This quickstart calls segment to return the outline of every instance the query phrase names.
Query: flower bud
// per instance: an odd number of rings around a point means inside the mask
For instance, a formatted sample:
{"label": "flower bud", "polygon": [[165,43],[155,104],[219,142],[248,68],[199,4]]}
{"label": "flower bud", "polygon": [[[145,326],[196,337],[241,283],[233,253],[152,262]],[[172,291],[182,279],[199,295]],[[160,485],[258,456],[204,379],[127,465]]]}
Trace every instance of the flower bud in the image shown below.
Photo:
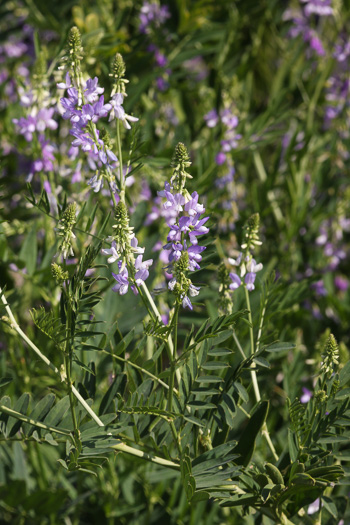
{"label": "flower bud", "polygon": [[68,277],[69,276],[68,271],[64,271],[62,267],[59,265],[55,263],[52,263],[51,266],[51,271],[53,276],[57,283],[58,284],[62,284]]}

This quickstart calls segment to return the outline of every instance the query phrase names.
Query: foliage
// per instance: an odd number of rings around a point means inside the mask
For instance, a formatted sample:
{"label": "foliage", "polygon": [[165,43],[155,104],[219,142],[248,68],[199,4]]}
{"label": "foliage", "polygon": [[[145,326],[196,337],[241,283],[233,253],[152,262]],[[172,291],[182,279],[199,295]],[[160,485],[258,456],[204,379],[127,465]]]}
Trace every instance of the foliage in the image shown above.
{"label": "foliage", "polygon": [[1,320],[0,353],[0,523],[160,523],[296,524],[343,525],[348,522],[347,489],[349,482],[349,290],[347,276],[349,265],[348,112],[349,9],[344,1],[324,2],[321,14],[318,1],[170,2],[50,2],[23,0],[17,4],[7,0],[0,8],[0,161],[2,166],[0,241]]}

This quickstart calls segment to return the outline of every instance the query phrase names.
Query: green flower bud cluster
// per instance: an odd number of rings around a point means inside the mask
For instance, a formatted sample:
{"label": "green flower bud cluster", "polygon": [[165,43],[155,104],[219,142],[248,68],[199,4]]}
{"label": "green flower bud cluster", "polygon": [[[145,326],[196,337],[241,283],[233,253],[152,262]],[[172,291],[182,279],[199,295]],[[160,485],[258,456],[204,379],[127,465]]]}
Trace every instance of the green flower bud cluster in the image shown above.
{"label": "green flower bud cluster", "polygon": [[126,68],[125,63],[121,54],[117,53],[114,58],[112,66],[112,72],[108,75],[114,79],[112,92],[111,94],[112,96],[117,92],[122,94],[126,96],[125,83],[126,85],[129,81],[123,77],[125,77]]}
{"label": "green flower bud cluster", "polygon": [[112,226],[114,230],[114,234],[107,239],[108,241],[112,243],[112,250],[104,250],[103,253],[108,254],[112,254],[112,259],[115,260],[122,258],[122,264],[121,271],[129,261],[132,265],[135,260],[134,254],[140,254],[144,252],[144,249],[137,247],[137,241],[134,232],[134,228],[129,225],[129,217],[127,207],[123,201],[119,201],[115,209],[115,224]]}
{"label": "green flower bud cluster", "polygon": [[195,296],[199,294],[199,289],[193,285],[191,280],[187,276],[189,269],[189,256],[187,251],[183,251],[179,259],[175,262],[173,268],[173,272],[174,276],[168,284],[168,288],[175,294],[176,300],[179,305],[182,301],[183,307],[188,307],[191,309],[193,308],[191,303],[188,297],[188,293],[191,296]]}
{"label": "green flower bud cluster", "polygon": [[338,345],[335,338],[333,334],[330,334],[325,345],[323,357],[323,361],[321,365],[321,370],[326,377],[330,378],[334,371],[335,365],[339,365],[339,350]]}
{"label": "green flower bud cluster", "polygon": [[43,84],[47,84],[47,48],[42,48],[37,58],[33,67],[33,71],[32,75],[33,83],[37,88],[42,88]]}
{"label": "green flower bud cluster", "polygon": [[219,309],[222,314],[231,314],[233,310],[233,306],[232,295],[229,291],[230,278],[229,277],[229,272],[224,263],[219,266],[218,272],[219,288],[219,296],[218,303]]}
{"label": "green flower bud cluster", "polygon": [[76,26],[73,26],[69,32],[68,41],[68,47],[66,56],[62,57],[62,61],[66,62],[69,69],[71,69],[77,72],[80,70],[80,62],[83,58],[83,49],[82,45],[81,34],[79,30]]}
{"label": "green flower bud cluster", "polygon": [[72,245],[72,240],[76,238],[72,230],[76,222],[77,206],[75,202],[68,205],[63,214],[60,220],[57,228],[59,236],[63,238],[58,250],[58,253],[62,255],[65,260],[70,256],[74,256]]}
{"label": "green flower bud cluster", "polygon": [[326,401],[327,401],[328,397],[325,391],[323,390],[319,390],[315,392],[314,396],[317,403],[322,403]]}
{"label": "green flower bud cluster", "polygon": [[64,271],[62,267],[62,266],[59,265],[55,263],[51,263],[51,271],[53,276],[57,283],[57,284],[61,284],[66,280],[67,280],[69,276],[68,271]]}
{"label": "green flower bud cluster", "polygon": [[105,128],[100,129],[100,133],[99,138],[104,142],[106,149],[112,150],[113,146],[112,145],[112,141],[108,132]]}
{"label": "green flower bud cluster", "polygon": [[175,150],[171,165],[174,169],[172,177],[170,182],[173,186],[175,191],[179,193],[183,193],[185,188],[186,180],[188,178],[192,179],[193,178],[190,174],[186,172],[186,168],[188,168],[191,164],[187,150],[183,143],[179,142],[176,147]]}
{"label": "green flower bud cluster", "polygon": [[248,220],[244,228],[245,231],[244,235],[244,239],[241,248],[247,253],[251,252],[257,246],[259,246],[263,243],[259,240],[259,236],[260,218],[259,213],[254,213]]}

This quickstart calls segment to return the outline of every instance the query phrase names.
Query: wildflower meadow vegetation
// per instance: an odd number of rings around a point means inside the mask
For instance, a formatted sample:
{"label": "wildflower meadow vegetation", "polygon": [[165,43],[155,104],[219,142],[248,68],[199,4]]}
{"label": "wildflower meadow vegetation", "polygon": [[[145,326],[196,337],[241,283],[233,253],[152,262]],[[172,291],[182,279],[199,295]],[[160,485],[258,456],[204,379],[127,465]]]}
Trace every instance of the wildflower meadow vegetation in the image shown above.
{"label": "wildflower meadow vegetation", "polygon": [[0,524],[231,525],[348,525],[350,521],[350,297],[349,282],[350,220],[349,150],[350,142],[350,3],[346,0],[163,0],[104,0],[89,2],[82,0],[3,0],[0,4],[0,471]]}

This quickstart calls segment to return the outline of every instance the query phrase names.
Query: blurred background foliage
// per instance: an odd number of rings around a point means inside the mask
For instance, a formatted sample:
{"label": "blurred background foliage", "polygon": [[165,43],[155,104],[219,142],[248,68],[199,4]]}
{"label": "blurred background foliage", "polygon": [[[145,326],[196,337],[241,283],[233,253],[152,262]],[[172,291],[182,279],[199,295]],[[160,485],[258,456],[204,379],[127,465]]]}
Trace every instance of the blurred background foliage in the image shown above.
{"label": "blurred background foliage", "polygon": [[[57,249],[52,220],[29,205],[27,184],[31,152],[11,120],[23,114],[17,90],[32,81],[32,72],[40,51],[45,54],[51,96],[58,101],[62,94],[54,87],[64,76],[58,69],[69,30],[75,24],[82,33],[86,73],[108,89],[111,62],[116,52],[123,54],[129,81],[124,109],[141,119],[133,134],[123,137],[126,154],[134,140],[131,164],[135,171],[130,191],[133,209],[132,223],[148,254],[159,239],[165,243],[165,228],[148,220],[156,193],[169,177],[172,152],[178,140],[185,143],[192,156],[190,189],[204,196],[214,241],[208,248],[198,280],[204,284],[200,300],[205,307],[181,314],[179,335],[182,341],[193,323],[198,327],[206,317],[217,316],[217,267],[226,256],[236,257],[241,240],[243,224],[252,213],[260,212],[263,243],[257,256],[265,266],[251,303],[258,323],[263,284],[273,270],[276,276],[262,341],[296,341],[297,349],[271,359],[272,368],[259,374],[264,396],[274,408],[269,426],[282,449],[285,438],[286,395],[293,400],[305,387],[312,390],[313,376],[321,360],[320,342],[329,329],[340,343],[341,364],[348,360],[350,299],[348,283],[349,265],[349,121],[348,60],[339,60],[338,46],[346,47],[350,22],[350,4],[345,0],[332,0],[333,15],[308,17],[309,31],[322,45],[294,30],[305,2],[272,0],[167,1],[169,17],[140,31],[142,2],[129,0],[69,1],[2,1],[0,8],[0,131],[1,191],[0,281],[10,294],[10,302],[22,326],[55,363],[55,350],[33,324],[28,310],[39,305],[58,307],[59,291],[52,282],[50,264]],[[68,476],[54,462],[60,457],[56,449],[29,440],[23,447],[20,443],[0,444],[0,523],[143,523],[156,524],[271,523],[253,514],[242,517],[241,513],[206,502],[188,505],[177,474],[118,454],[99,470],[96,478],[75,471]],[[0,373],[15,379],[5,393],[18,398],[26,390],[39,399],[49,390],[62,397],[63,391],[4,323],[0,336]],[[59,130],[49,136],[56,149],[54,167],[49,178],[53,209],[65,196],[86,205],[81,227],[87,228],[97,197],[87,189],[85,172],[77,183],[66,173],[68,141],[66,124],[60,119]],[[118,329],[124,336],[134,325],[141,334],[144,314],[135,296],[118,297],[107,284],[104,299],[95,310],[95,319],[104,321],[106,333]],[[214,110],[219,114],[226,109],[237,117],[235,145],[220,158],[227,130],[221,121],[209,128],[207,114]],[[88,351],[86,361],[96,361],[97,396],[102,396],[117,368],[115,363]],[[340,517],[348,490],[345,485],[334,496]],[[47,176],[36,173],[31,183],[38,198]],[[25,42],[24,54],[6,53],[6,43]],[[96,223],[104,219],[110,209],[108,196],[96,213]],[[161,286],[162,261],[151,274],[154,288]],[[234,295],[235,309],[244,308],[243,292],[239,289]],[[340,521],[326,511],[322,523],[333,525]],[[78,250],[87,244],[83,234],[77,238]],[[295,523],[312,523],[307,515],[296,518]],[[257,448],[256,461],[262,461],[262,441]],[[242,327],[242,337],[248,346],[248,327]]]}

